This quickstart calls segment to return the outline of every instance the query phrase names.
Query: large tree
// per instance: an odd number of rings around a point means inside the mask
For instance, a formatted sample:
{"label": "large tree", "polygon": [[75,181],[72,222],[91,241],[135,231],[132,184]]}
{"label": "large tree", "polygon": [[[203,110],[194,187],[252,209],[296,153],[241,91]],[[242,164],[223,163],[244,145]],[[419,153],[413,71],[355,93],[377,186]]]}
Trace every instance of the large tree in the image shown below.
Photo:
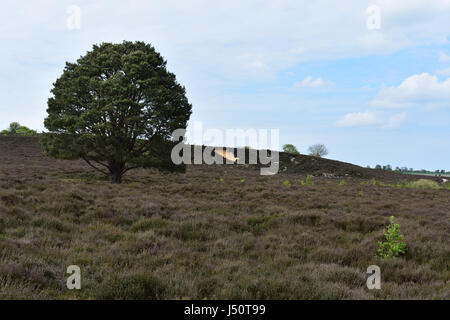
{"label": "large tree", "polygon": [[49,132],[43,135],[42,141],[46,154],[58,158],[71,159],[82,158],[95,169],[108,175],[113,183],[120,183],[124,173],[134,168],[166,165],[170,166],[170,143],[171,133],[176,129],[185,129],[190,116],[192,107],[185,95],[185,90],[176,80],[175,75],[167,71],[165,60],[152,46],[143,42],[125,42],[118,44],[105,43],[93,46],[93,50],[78,59],[76,63],[67,63],[61,77],[57,79],[52,90],[53,95],[48,101],[48,115],[44,123]]}
{"label": "large tree", "polygon": [[314,144],[308,148],[309,154],[310,155],[318,157],[320,157],[324,156],[328,154],[328,151],[325,145],[321,144]]}

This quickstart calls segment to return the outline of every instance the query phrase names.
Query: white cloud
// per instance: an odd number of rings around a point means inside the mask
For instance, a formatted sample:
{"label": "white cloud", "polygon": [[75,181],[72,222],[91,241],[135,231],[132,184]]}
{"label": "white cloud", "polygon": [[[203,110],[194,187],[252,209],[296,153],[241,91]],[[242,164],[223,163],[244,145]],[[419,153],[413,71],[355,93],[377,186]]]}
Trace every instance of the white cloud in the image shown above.
{"label": "white cloud", "polygon": [[382,114],[378,112],[370,111],[365,111],[363,112],[359,112],[349,113],[345,115],[342,119],[336,122],[336,126],[341,127],[355,127],[377,125],[381,125],[382,128],[396,128],[400,126],[405,120],[407,116],[406,112],[401,113],[392,115],[386,118]]}
{"label": "white cloud", "polygon": [[260,53],[259,54],[255,54],[245,53],[247,54],[240,55],[238,58],[238,64],[241,65],[245,72],[253,74],[260,74],[265,72],[269,68],[267,64],[265,63],[265,59],[264,55]]}
{"label": "white cloud", "polygon": [[437,76],[426,73],[421,74],[411,76],[406,79],[397,87],[394,86],[381,89],[378,94],[370,103],[370,105],[377,107],[397,108],[419,106],[439,107],[450,106],[450,78],[440,82]]}
{"label": "white cloud", "polygon": [[299,82],[295,82],[294,85],[296,87],[305,87],[314,88],[323,87],[332,83],[329,81],[325,81],[321,78],[314,79],[310,76],[306,77],[306,78]]}
{"label": "white cloud", "polygon": [[305,49],[300,47],[296,48],[293,48],[289,50],[289,52],[296,55],[300,55],[304,53],[305,53]]}
{"label": "white cloud", "polygon": [[[68,30],[66,24],[67,17],[66,10],[67,2],[58,0],[27,1],[3,0],[0,12],[0,41],[6,50],[0,51],[0,99],[4,105],[20,106],[17,112],[35,128],[41,129],[46,102],[52,82],[61,74],[65,61],[74,61],[92,48],[92,44],[105,41],[114,42],[141,40],[150,43],[167,59],[169,70],[175,73],[182,84],[187,86],[187,92],[198,99],[206,91],[203,86],[213,87],[219,92],[226,84],[249,81],[262,81],[275,78],[279,73],[301,63],[322,60],[328,61],[394,52],[401,49],[444,44],[450,28],[450,0],[373,0],[369,1],[351,0],[336,4],[328,0],[306,1],[281,0],[277,1],[235,0],[212,2],[208,0],[125,1],[113,0],[77,0],[75,4],[81,8],[81,30]],[[366,10],[370,3],[379,6],[381,15],[381,30],[369,30],[366,25],[367,17]],[[10,113],[0,110],[0,121],[10,122],[16,120]],[[27,95],[21,95],[19,100],[10,93],[17,92],[17,88],[27,88]],[[29,85],[36,82],[40,87]]]}
{"label": "white cloud", "polygon": [[450,56],[446,54],[447,53],[441,51],[440,54],[439,61],[442,62],[446,62],[450,61]]}
{"label": "white cloud", "polygon": [[[287,0],[271,1],[247,0],[231,0],[213,4],[207,0],[192,0],[188,5],[181,0],[169,0],[162,2],[131,0],[127,3],[117,0],[100,0],[93,2],[89,0],[80,0],[76,3],[81,9],[81,28],[78,33],[69,33],[66,27],[66,6],[59,0],[44,0],[35,4],[9,0],[4,0],[4,6],[9,9],[0,11],[1,31],[0,39],[5,46],[9,47],[11,55],[15,55],[17,47],[24,45],[32,50],[33,55],[39,55],[43,42],[51,53],[63,49],[63,57],[71,51],[76,59],[94,44],[101,41],[142,40],[150,42],[172,62],[175,57],[182,64],[197,62],[231,76],[242,75],[241,69],[247,66],[248,62],[235,59],[247,52],[258,52],[265,56],[257,65],[264,63],[266,72],[274,74],[299,62],[320,59],[334,59],[389,52],[408,47],[445,42],[449,31],[450,0],[398,0],[394,1],[382,0],[367,1],[355,0],[346,1],[337,7],[328,1],[320,0],[312,2]],[[366,24],[368,17],[366,10],[370,3],[380,7],[381,29],[375,31],[367,29]],[[54,56],[42,53],[43,57]]]}
{"label": "white cloud", "polygon": [[376,89],[367,85],[365,85],[361,87],[360,86],[359,90],[364,91],[369,91],[376,90]]}
{"label": "white cloud", "polygon": [[389,38],[381,32],[375,32],[364,34],[358,38],[358,43],[361,49],[365,51],[370,53],[379,52],[392,52],[402,48],[411,46],[411,43],[406,40],[408,39],[404,39],[394,40]]}
{"label": "white cloud", "polygon": [[440,75],[449,76],[450,76],[450,68],[445,68],[447,69],[441,69],[436,71],[436,74]]}
{"label": "white cloud", "polygon": [[363,112],[358,112],[346,114],[343,119],[340,120],[335,124],[339,127],[351,127],[362,126],[373,125],[378,124],[382,122],[382,120],[379,115],[379,113],[370,111],[367,111]]}
{"label": "white cloud", "polygon": [[405,120],[407,116],[406,112],[404,112],[402,113],[393,115],[388,118],[386,124],[382,127],[385,128],[396,128],[400,126]]}

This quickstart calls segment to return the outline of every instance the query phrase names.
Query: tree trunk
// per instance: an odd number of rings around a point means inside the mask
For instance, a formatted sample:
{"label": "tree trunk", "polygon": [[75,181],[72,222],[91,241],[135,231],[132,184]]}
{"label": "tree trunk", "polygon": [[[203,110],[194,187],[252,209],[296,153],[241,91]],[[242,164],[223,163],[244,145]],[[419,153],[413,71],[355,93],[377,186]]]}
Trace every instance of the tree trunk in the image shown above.
{"label": "tree trunk", "polygon": [[124,165],[123,163],[110,163],[109,172],[110,170],[110,181],[113,183],[120,184],[121,182],[123,173]]}

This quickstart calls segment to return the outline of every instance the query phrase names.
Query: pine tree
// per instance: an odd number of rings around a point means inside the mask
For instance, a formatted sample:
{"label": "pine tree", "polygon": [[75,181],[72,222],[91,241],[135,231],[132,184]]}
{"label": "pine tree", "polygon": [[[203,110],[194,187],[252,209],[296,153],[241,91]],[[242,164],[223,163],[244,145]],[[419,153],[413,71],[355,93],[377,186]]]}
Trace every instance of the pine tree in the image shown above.
{"label": "pine tree", "polygon": [[124,172],[139,167],[163,167],[174,169],[170,160],[171,133],[176,129],[185,129],[190,116],[192,107],[185,95],[185,89],[177,83],[175,75],[167,71],[165,60],[152,46],[143,42],[124,42],[120,44],[103,43],[93,46],[93,50],[78,59],[76,63],[67,63],[61,77],[57,79],[52,90],[53,95],[48,101],[48,115],[44,123],[49,132],[43,135],[42,141],[46,154],[57,158],[72,159],[82,158],[94,168],[110,177],[111,182],[120,183]]}

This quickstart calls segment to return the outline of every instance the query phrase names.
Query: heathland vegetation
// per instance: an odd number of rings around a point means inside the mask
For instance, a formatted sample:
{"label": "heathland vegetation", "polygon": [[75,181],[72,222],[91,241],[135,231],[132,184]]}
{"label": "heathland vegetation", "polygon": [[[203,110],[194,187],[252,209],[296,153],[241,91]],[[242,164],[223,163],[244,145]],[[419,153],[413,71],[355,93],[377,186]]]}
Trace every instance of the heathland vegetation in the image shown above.
{"label": "heathland vegetation", "polygon": [[[151,299],[231,299],[448,299],[449,262],[450,258],[449,228],[450,190],[444,188],[412,187],[417,177],[353,166],[335,161],[300,155],[291,163],[291,154],[280,154],[281,165],[292,165],[286,171],[274,176],[262,176],[252,166],[202,165],[188,165],[185,173],[166,173],[155,170],[136,169],[124,177],[122,184],[111,184],[108,179],[81,160],[59,160],[44,156],[37,137],[1,136],[0,145],[0,298]],[[385,234],[392,215],[399,226],[407,249],[397,257],[384,259],[378,256],[381,242],[387,242]],[[381,290],[368,290],[366,286],[366,268],[374,264],[380,266],[382,277]],[[66,286],[68,265],[77,265],[81,268],[82,290],[68,290]],[[301,162],[307,170],[316,172],[315,176],[296,170],[295,161]],[[391,244],[397,243],[397,237],[391,237]],[[318,175],[319,170],[330,174]]]}

